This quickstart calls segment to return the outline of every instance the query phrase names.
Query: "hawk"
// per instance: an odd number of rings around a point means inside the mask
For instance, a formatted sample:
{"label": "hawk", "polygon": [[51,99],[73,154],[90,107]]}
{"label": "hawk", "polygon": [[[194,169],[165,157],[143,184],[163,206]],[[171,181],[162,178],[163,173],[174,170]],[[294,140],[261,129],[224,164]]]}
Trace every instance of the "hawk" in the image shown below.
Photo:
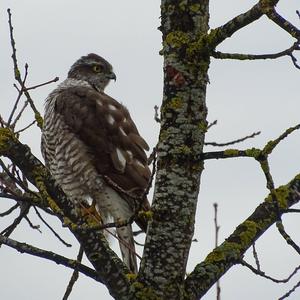
{"label": "hawk", "polygon": [[[111,64],[98,55],[92,53],[82,57],[71,66],[67,78],[47,97],[45,104],[44,125],[42,135],[41,148],[45,163],[57,183],[63,190],[70,200],[78,206],[88,199],[93,199],[104,224],[111,218],[116,222],[130,218],[138,208],[149,210],[149,204],[144,194],[149,182],[151,174],[147,162],[147,157],[145,151],[149,150],[147,143],[140,135],[126,107],[103,92],[111,79],[116,80]],[[137,272],[136,256],[131,225],[116,229],[124,262],[132,272]],[[144,232],[147,227],[147,221],[141,216],[135,220]]]}

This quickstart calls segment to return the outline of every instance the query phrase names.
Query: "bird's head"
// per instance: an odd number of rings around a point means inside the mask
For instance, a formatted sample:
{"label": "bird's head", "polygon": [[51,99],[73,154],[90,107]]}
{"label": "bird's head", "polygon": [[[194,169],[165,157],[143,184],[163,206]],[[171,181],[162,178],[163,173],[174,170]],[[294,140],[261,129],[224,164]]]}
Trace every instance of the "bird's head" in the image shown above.
{"label": "bird's head", "polygon": [[68,78],[72,78],[86,81],[98,91],[103,91],[111,79],[116,80],[116,76],[113,71],[112,67],[106,60],[99,56],[93,53],[83,56],[72,65],[68,73]]}

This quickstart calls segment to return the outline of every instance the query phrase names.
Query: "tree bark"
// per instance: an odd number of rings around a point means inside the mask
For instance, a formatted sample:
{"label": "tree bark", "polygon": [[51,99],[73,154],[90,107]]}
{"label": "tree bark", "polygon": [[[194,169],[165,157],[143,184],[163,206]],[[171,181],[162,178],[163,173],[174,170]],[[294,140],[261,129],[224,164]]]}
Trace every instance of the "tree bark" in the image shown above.
{"label": "tree bark", "polygon": [[161,9],[161,29],[163,36],[164,76],[163,102],[161,109],[161,127],[158,146],[158,161],[154,197],[152,208],[153,219],[149,226],[141,267],[135,286],[135,299],[143,299],[143,290],[149,293],[153,292],[153,296],[162,299],[180,299],[184,298],[183,284],[189,251],[194,232],[195,213],[203,164],[201,157],[204,141],[204,136],[207,128],[206,89],[208,80],[209,54],[198,42],[208,31],[208,22],[209,18],[208,1],[196,1],[180,2],[167,0],[162,2]]}

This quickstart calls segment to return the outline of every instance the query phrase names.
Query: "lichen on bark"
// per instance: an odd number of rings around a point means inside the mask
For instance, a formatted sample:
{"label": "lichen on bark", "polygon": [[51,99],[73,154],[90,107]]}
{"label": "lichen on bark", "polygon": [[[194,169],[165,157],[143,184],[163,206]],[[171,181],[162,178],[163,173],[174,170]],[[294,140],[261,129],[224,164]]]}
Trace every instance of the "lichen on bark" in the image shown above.
{"label": "lichen on bark", "polygon": [[[152,207],[153,217],[149,227],[140,272],[137,279],[141,286],[145,288],[155,287],[155,295],[162,299],[184,299],[183,283],[188,255],[194,231],[194,221],[202,168],[201,156],[207,123],[206,119],[207,111],[205,100],[206,96],[206,87],[208,80],[207,73],[209,65],[209,54],[202,50],[202,56],[195,52],[191,55],[189,48],[196,38],[207,33],[208,29],[208,1],[181,1],[177,3],[169,0],[162,2],[162,22],[161,27],[163,38],[164,72],[164,86],[163,101],[161,109],[161,128],[158,146],[158,162],[154,198]],[[142,299],[136,294],[137,299]]]}

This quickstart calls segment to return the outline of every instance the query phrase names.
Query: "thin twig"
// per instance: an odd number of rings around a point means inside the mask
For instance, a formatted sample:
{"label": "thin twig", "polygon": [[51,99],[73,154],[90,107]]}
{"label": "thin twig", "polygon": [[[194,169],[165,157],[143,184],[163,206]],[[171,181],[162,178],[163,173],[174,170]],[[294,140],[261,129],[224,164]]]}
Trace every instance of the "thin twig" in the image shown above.
{"label": "thin twig", "polygon": [[214,121],[210,123],[207,127],[207,131],[208,130],[212,127],[216,125],[217,125],[217,120],[214,120]]}
{"label": "thin twig", "polygon": [[[215,247],[218,247],[218,236],[220,228],[220,226],[218,224],[218,204],[216,203],[213,204],[214,208],[214,218],[215,236]],[[216,300],[220,300],[221,298],[221,293],[220,280],[217,280],[216,285]]]}
{"label": "thin twig", "polygon": [[25,131],[26,130],[36,123],[36,120],[35,120],[30,123],[30,124],[23,128],[15,132],[15,134],[18,134]]}
{"label": "thin twig", "polygon": [[7,127],[7,123],[6,123],[1,115],[0,116],[0,124],[2,128]]}
{"label": "thin twig", "polygon": [[279,143],[287,137],[287,136],[300,128],[300,124],[296,125],[296,126],[286,129],[284,133],[280,135],[277,139],[269,141],[264,147],[262,150],[261,150],[257,148],[246,149],[248,150],[228,149],[223,151],[219,151],[205,152],[201,155],[202,160],[215,159],[235,158],[238,157],[252,157],[256,159],[260,157],[265,157],[269,155]]}
{"label": "thin twig", "polygon": [[72,245],[63,240],[56,232],[46,221],[42,216],[36,207],[35,206],[33,207],[36,213],[39,218],[45,225],[55,236],[55,237],[67,247],[72,247]]}
{"label": "thin twig", "polygon": [[32,192],[23,184],[23,182],[17,179],[9,170],[5,165],[3,161],[0,158],[0,165],[5,172],[13,182],[17,184],[23,189],[28,192]]}
{"label": "thin twig", "polygon": [[7,124],[9,126],[12,120],[14,114],[16,110],[20,100],[23,94],[24,88],[25,83],[28,75],[28,66],[29,65],[25,64],[25,74],[24,78],[21,83],[21,90],[20,88],[19,93],[12,110],[8,119]]}
{"label": "thin twig", "polygon": [[[6,211],[2,213],[0,213],[0,217],[2,217],[6,216],[10,214],[16,209],[19,207],[19,203],[17,203],[14,205]],[[1,194],[0,196],[1,198]]]}
{"label": "thin twig", "polygon": [[145,232],[142,231],[144,230],[135,230],[137,231],[133,231],[133,236],[137,236]]}
{"label": "thin twig", "polygon": [[59,79],[59,77],[55,77],[55,78],[46,82],[36,85],[31,87],[25,88],[26,91],[34,89],[50,84],[58,81]]}
{"label": "thin twig", "polygon": [[285,56],[290,56],[293,52],[294,51],[300,50],[299,44],[299,40],[292,45],[292,46],[287,49],[284,50],[277,53],[269,54],[262,54],[258,55],[252,54],[229,53],[225,53],[217,51],[212,51],[212,56],[217,59],[225,59],[246,60],[255,60],[272,59],[276,59]]}
{"label": "thin twig", "polygon": [[299,129],[300,129],[300,124],[296,124],[298,125],[289,128],[285,130],[285,132],[280,135],[277,139],[269,141],[265,146],[263,150],[265,154],[270,154],[277,145],[289,135],[295,131]]}
{"label": "thin twig", "polygon": [[297,69],[300,69],[300,66],[297,62],[297,58],[292,54],[288,55],[290,56],[292,61],[294,65]]}
{"label": "thin twig", "polygon": [[209,142],[205,142],[204,144],[206,145],[215,146],[219,147],[232,145],[238,143],[242,142],[248,139],[253,138],[261,133],[260,130],[259,132],[255,132],[250,135],[244,137],[236,140],[234,140],[230,142],[223,143]]}
{"label": "thin twig", "polygon": [[289,213],[300,213],[300,209],[288,209],[284,212]]}
{"label": "thin twig", "polygon": [[278,300],[282,300],[289,297],[296,289],[300,287],[300,281],[295,285],[294,285],[292,289],[291,289],[285,294],[279,298],[278,299]]}
{"label": "thin twig", "polygon": [[12,174],[16,176],[15,177],[19,180],[17,181],[22,182],[22,183],[28,190],[28,185],[26,181],[24,181],[24,178],[21,178],[19,171],[17,168],[18,167],[14,164],[13,163],[11,167],[12,169]]}
{"label": "thin twig", "polygon": [[[77,280],[79,276],[78,268],[74,268],[74,269],[73,273],[69,282],[66,290],[62,300],[67,300],[71,293],[74,285]],[[82,246],[81,245],[77,256],[76,262],[81,263],[84,251]]]}
{"label": "thin twig", "polygon": [[260,265],[260,264],[257,251],[256,250],[255,243],[253,243],[252,248],[252,253],[255,260],[256,266],[258,271],[259,271],[261,270]]}
{"label": "thin twig", "polygon": [[268,9],[266,13],[267,17],[275,23],[284,30],[290,34],[290,35],[298,40],[299,43],[300,39],[300,30],[292,24],[287,20],[277,13],[274,7],[270,8],[272,9]]}
{"label": "thin twig", "polygon": [[281,235],[290,246],[299,254],[300,254],[300,248],[292,239],[285,230],[283,223],[281,221],[277,221],[279,222],[276,222],[276,226],[278,230]]}
{"label": "thin twig", "polygon": [[16,51],[15,42],[13,34],[13,30],[12,21],[11,17],[12,17],[10,9],[7,9],[8,17],[9,28],[10,34],[10,38],[12,49],[12,57],[14,65],[14,72],[15,78],[18,82],[21,81],[20,72],[18,67]]}
{"label": "thin twig", "polygon": [[28,198],[24,198],[17,195],[9,194],[5,192],[4,193],[0,193],[0,197],[3,198],[12,199],[18,201],[27,201],[31,199]]}
{"label": "thin twig", "polygon": [[43,126],[42,122],[42,118],[41,115],[35,106],[33,101],[29,93],[26,89],[21,78],[20,71],[18,67],[15,42],[13,32],[12,20],[11,16],[12,17],[10,9],[7,10],[8,14],[8,19],[10,35],[10,39],[12,48],[12,56],[14,68],[15,78],[16,80],[19,84],[21,88],[20,92],[22,89],[34,113],[38,126],[39,126],[41,130]]}
{"label": "thin twig", "polygon": [[[134,243],[139,246],[142,246],[143,248],[144,244],[142,243],[140,243],[134,240]],[[143,231],[140,232],[143,233]],[[136,233],[136,232],[135,231],[135,233]],[[134,236],[135,236],[135,235],[134,234]]]}
{"label": "thin twig", "polygon": [[159,107],[156,105],[154,107],[155,114],[154,115],[154,120],[158,123],[162,122],[161,121],[161,118],[160,120],[158,112]]}
{"label": "thin twig", "polygon": [[29,103],[28,100],[26,100],[23,105],[19,112],[15,118],[15,119],[12,123],[11,127],[14,128],[15,128],[16,124],[21,117],[22,115]]}
{"label": "thin twig", "polygon": [[32,229],[36,230],[40,233],[42,233],[42,231],[40,229],[40,225],[34,225],[28,217],[29,216],[25,216],[24,218]]}
{"label": "thin twig", "polygon": [[[6,237],[10,236],[10,235],[16,228],[20,223],[23,218],[28,214],[30,208],[30,204],[28,203],[22,203],[22,205],[20,207],[20,212],[19,216],[15,219],[13,223],[6,228],[0,232],[0,235],[4,235]],[[0,244],[1,246],[1,242]]]}
{"label": "thin twig", "polygon": [[294,270],[287,278],[283,279],[277,279],[269,276],[265,274],[266,273],[262,271],[255,268],[251,265],[246,262],[247,261],[241,260],[241,265],[245,266],[246,267],[251,270],[251,271],[257,275],[258,275],[272,281],[276,283],[286,283],[300,270],[300,266],[296,267]]}

